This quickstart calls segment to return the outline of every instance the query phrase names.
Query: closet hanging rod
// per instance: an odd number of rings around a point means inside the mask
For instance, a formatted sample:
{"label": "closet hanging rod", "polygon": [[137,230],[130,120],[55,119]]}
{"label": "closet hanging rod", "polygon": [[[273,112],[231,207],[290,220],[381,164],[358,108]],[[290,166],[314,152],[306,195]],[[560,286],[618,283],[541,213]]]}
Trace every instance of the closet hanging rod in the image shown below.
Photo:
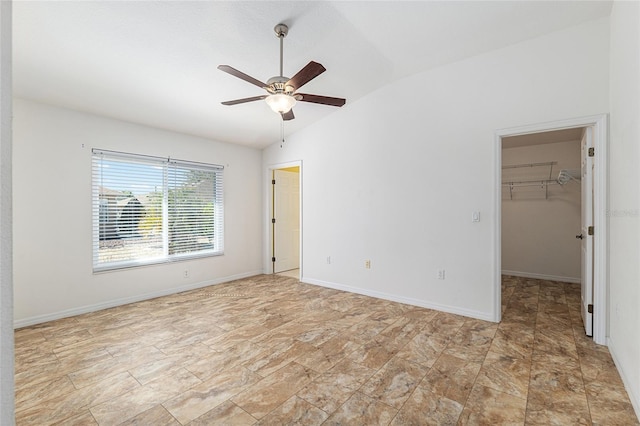
{"label": "closet hanging rod", "polygon": [[502,169],[524,168],[527,167],[535,167],[550,166],[557,165],[557,161],[554,161],[550,162],[530,163],[526,164],[506,165],[502,165]]}
{"label": "closet hanging rod", "polygon": [[562,184],[554,179],[549,179],[547,180],[532,180],[524,181],[502,182],[502,186],[516,187],[535,186],[540,186],[552,184]]}

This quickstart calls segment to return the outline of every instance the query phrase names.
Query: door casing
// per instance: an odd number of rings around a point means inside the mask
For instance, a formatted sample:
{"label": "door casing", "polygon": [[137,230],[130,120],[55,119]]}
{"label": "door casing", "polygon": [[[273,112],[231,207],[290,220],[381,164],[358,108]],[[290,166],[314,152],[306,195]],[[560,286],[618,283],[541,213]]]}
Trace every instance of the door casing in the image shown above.
{"label": "door casing", "polygon": [[597,115],[495,130],[494,159],[494,207],[495,211],[494,220],[494,238],[493,242],[494,252],[493,292],[494,308],[493,317],[496,322],[501,321],[501,214],[502,190],[501,186],[502,172],[502,138],[540,132],[593,126],[593,145],[595,150],[594,163],[595,167],[593,179],[593,224],[594,228],[593,259],[593,278],[594,282],[593,305],[593,339],[596,344],[606,345],[606,338],[608,307],[607,291],[608,285],[608,254],[607,250],[608,232],[608,222],[607,217],[608,201],[608,114]]}

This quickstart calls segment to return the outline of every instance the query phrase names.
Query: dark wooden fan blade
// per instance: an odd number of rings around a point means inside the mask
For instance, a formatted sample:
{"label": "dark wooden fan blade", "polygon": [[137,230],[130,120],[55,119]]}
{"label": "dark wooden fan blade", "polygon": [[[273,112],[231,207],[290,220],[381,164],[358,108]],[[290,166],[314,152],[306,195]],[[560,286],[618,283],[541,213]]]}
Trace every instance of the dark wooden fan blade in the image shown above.
{"label": "dark wooden fan blade", "polygon": [[296,95],[298,95],[302,97],[300,101],[327,105],[341,107],[346,103],[346,99],[318,95],[297,93]]}
{"label": "dark wooden fan blade", "polygon": [[259,87],[264,88],[268,85],[240,71],[228,65],[218,65],[218,69],[236,77],[255,85]]}
{"label": "dark wooden fan blade", "polygon": [[258,96],[247,98],[239,99],[228,101],[222,102],[223,105],[227,105],[227,106],[245,103],[264,99],[268,96],[266,95],[261,95],[263,96]]}
{"label": "dark wooden fan blade", "polygon": [[293,77],[285,84],[294,86],[294,90],[297,90],[305,84],[324,72],[326,69],[320,64],[316,62],[311,61]]}
{"label": "dark wooden fan blade", "polygon": [[293,110],[288,111],[290,112],[285,113],[281,113],[282,119],[285,121],[291,120],[295,118],[293,111]]}

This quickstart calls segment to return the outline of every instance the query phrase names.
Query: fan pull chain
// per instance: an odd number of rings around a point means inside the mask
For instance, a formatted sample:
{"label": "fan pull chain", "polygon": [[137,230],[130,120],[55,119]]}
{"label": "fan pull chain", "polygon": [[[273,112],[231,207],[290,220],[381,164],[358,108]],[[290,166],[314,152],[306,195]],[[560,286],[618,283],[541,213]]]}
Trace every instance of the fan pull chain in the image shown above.
{"label": "fan pull chain", "polygon": [[280,148],[282,148],[285,141],[284,134],[284,120],[281,120],[281,139]]}

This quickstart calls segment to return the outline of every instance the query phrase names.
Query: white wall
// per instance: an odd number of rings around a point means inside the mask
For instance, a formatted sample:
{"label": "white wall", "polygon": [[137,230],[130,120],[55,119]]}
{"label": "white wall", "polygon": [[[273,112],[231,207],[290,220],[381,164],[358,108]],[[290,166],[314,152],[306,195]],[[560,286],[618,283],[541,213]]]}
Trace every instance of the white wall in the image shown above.
{"label": "white wall", "polygon": [[[274,164],[302,159],[303,205],[303,281],[412,303],[495,321],[499,306],[494,306],[495,268],[500,259],[495,259],[495,174],[497,170],[495,132],[499,129],[608,112],[608,19],[600,19],[573,28],[528,41],[413,76],[380,89],[289,138],[281,149],[277,143],[264,151],[264,194],[268,193],[266,168]],[[322,108],[316,105],[299,105],[295,115],[303,116],[305,108]],[[481,211],[481,223],[471,223],[473,210]],[[435,275],[438,268],[446,269],[446,280],[438,280]],[[364,259],[371,259],[371,269],[364,269]],[[265,213],[263,234],[268,236]],[[265,255],[263,266],[267,272],[269,263]]]}
{"label": "white wall", "polygon": [[[14,214],[14,310],[15,324],[19,326],[139,299],[255,274],[261,272],[262,248],[259,243],[261,232],[261,151],[141,126],[27,101],[16,98],[14,102],[14,141],[13,166]],[[91,151],[92,147],[225,165],[225,255],[221,256],[98,274],[92,274]],[[181,274],[186,267],[191,276],[185,279]]]}
{"label": "white wall", "polygon": [[11,178],[12,160],[11,156],[12,140],[11,120],[12,114],[11,96],[12,88],[11,43],[11,26],[12,2],[2,1],[0,5],[0,425],[11,425],[15,423],[14,412],[14,356],[13,320],[12,244],[12,215]]}
{"label": "white wall", "polygon": [[609,331],[609,347],[624,380],[638,416],[640,417],[640,264],[640,172],[640,157],[640,2],[614,2],[611,18],[611,78],[610,82],[611,110],[610,153],[610,224]]}
{"label": "white wall", "polygon": [[[572,181],[564,185],[549,185],[547,194],[541,186],[531,187],[514,187],[511,199],[508,189],[503,189],[502,214],[502,271],[512,275],[572,282],[580,282],[581,272],[581,242],[574,236],[581,233],[581,186],[579,182]],[[522,147],[506,148],[502,150],[502,165],[508,165],[547,162],[555,161],[559,164],[553,166],[553,178],[557,178],[561,169],[580,169],[580,141],[565,142]],[[503,181],[509,171],[526,171],[527,175],[518,173],[512,176],[525,179],[541,177],[548,178],[549,167],[530,168],[505,170]]]}

